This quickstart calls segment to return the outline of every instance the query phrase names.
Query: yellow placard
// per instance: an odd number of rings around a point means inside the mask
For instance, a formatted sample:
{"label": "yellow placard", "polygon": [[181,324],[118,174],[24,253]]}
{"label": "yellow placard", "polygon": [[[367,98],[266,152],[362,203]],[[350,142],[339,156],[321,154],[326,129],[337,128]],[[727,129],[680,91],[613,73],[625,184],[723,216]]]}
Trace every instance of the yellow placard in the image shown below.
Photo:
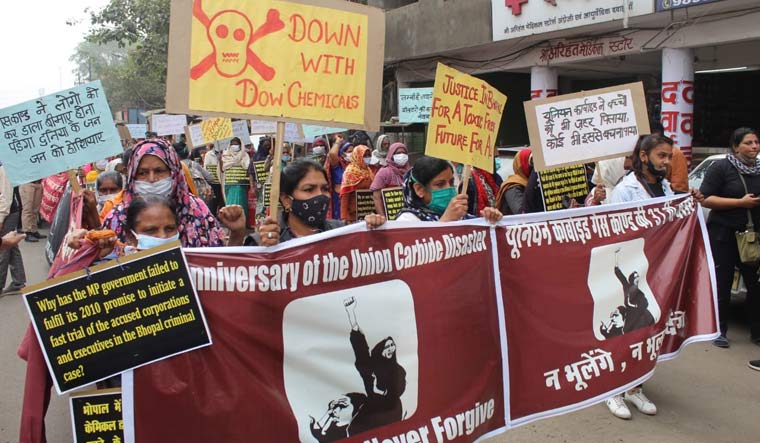
{"label": "yellow placard", "polygon": [[477,167],[492,172],[494,167],[495,143],[507,97],[484,81],[439,63],[437,67],[425,153],[427,155]]}
{"label": "yellow placard", "polygon": [[204,143],[210,143],[215,141],[233,137],[233,133],[231,121],[229,118],[218,117],[204,120],[200,123],[202,135]]}
{"label": "yellow placard", "polygon": [[[186,107],[191,110],[229,115],[257,115],[300,120],[341,122],[360,127],[368,125],[366,112],[368,107],[379,107],[380,90],[369,93],[368,85],[376,82],[375,77],[382,76],[382,43],[374,41],[384,34],[384,25],[373,24],[371,33],[369,26],[370,16],[384,22],[381,10],[344,2],[317,0],[298,2],[267,0],[225,0],[205,1],[173,0],[167,108]],[[372,66],[368,65],[371,38],[373,50],[379,49],[381,54],[372,54]],[[176,59],[184,56],[183,49],[189,49],[189,65]],[[179,89],[187,82],[189,94]]]}

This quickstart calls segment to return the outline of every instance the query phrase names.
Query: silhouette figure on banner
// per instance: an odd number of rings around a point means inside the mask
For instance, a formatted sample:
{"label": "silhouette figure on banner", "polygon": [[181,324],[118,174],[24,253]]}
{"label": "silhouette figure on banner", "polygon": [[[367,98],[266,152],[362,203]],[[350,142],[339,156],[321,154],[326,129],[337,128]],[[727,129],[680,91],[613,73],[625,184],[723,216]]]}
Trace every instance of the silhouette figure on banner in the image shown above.
{"label": "silhouette figure on banner", "polygon": [[618,256],[620,249],[615,250],[615,266],[614,271],[623,288],[623,298],[624,304],[617,307],[610,315],[610,321],[606,325],[603,321],[600,327],[600,331],[605,338],[608,338],[624,334],[654,324],[654,317],[648,308],[649,304],[644,293],[639,288],[640,277],[637,271],[633,271],[627,278],[618,265]]}
{"label": "silhouette figure on banner", "polygon": [[399,421],[404,418],[401,397],[406,388],[406,372],[402,366],[398,364],[396,354],[396,343],[390,336],[381,340],[370,350],[367,340],[358,323],[356,314],[357,302],[353,296],[343,300],[351,329],[349,340],[355,356],[354,365],[364,384],[365,393],[349,393],[332,400],[328,404],[327,410],[320,420],[310,417],[312,435],[321,443],[333,442],[375,428]]}

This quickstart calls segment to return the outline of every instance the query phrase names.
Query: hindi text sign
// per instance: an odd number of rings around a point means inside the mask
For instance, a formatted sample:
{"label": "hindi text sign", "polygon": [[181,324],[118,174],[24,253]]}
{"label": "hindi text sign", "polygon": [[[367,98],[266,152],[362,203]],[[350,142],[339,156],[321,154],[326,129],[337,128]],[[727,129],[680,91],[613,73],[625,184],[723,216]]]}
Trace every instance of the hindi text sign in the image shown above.
{"label": "hindi text sign", "polygon": [[0,154],[10,181],[14,186],[40,179],[70,169],[74,169],[87,163],[121,153],[122,148],[100,80],[95,81],[0,110]]}
{"label": "hindi text sign", "polygon": [[623,156],[631,153],[640,135],[648,134],[650,130],[642,82],[617,86],[524,102],[526,117],[536,170],[541,171],[558,167]]}
{"label": "hindi text sign", "polygon": [[379,125],[385,25],[383,10],[336,0],[301,0],[297,2],[270,0],[243,2],[232,0],[206,1],[172,0],[167,91],[167,108],[178,113],[212,114],[243,118],[257,115],[308,122],[333,123],[349,123],[362,129],[375,130]]}
{"label": "hindi text sign", "polygon": [[33,286],[24,292],[24,299],[54,383],[59,394],[106,378],[132,368],[210,344],[210,336],[178,242],[169,246],[142,252],[118,262],[114,261],[92,268],[88,274],[81,271]]}
{"label": "hindi text sign", "polygon": [[399,123],[426,123],[429,121],[432,101],[433,88],[399,88],[398,109]]}
{"label": "hindi text sign", "polygon": [[120,389],[104,389],[73,394],[70,398],[70,407],[74,439],[75,443],[109,442],[108,443],[120,442],[124,441],[124,427],[122,409],[122,398]]}
{"label": "hindi text sign", "polygon": [[151,118],[151,125],[152,131],[156,133],[158,136],[182,134],[184,133],[184,128],[187,124],[187,115],[158,114],[154,114]]}
{"label": "hindi text sign", "polygon": [[489,171],[493,171],[494,148],[503,110],[508,98],[484,81],[463,73],[439,63],[437,68],[425,154],[431,156],[477,167]]}
{"label": "hindi text sign", "polygon": [[539,178],[545,211],[550,211],[566,209],[562,201],[566,197],[570,199],[585,199],[589,192],[585,166],[582,164],[574,166],[557,168],[539,172]]}

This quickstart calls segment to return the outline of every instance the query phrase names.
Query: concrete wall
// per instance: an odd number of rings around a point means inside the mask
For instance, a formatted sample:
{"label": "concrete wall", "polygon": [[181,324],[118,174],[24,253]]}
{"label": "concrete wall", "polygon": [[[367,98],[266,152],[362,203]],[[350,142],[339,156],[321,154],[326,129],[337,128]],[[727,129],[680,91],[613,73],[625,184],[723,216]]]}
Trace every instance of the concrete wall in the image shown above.
{"label": "concrete wall", "polygon": [[419,0],[368,0],[367,3],[369,6],[373,6],[387,10],[393,9],[413,3],[417,2]]}
{"label": "concrete wall", "polygon": [[492,42],[491,0],[420,0],[418,1],[386,12],[386,36],[385,59],[386,63],[404,59],[414,58],[431,54],[484,44]]}

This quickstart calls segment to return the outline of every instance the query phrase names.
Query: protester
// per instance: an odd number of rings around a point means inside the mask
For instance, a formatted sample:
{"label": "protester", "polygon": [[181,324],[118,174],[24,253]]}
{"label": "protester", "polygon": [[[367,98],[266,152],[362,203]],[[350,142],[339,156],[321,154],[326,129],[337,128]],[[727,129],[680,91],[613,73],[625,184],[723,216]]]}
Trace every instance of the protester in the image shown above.
{"label": "protester", "polygon": [[224,234],[217,219],[212,215],[204,202],[190,193],[179,159],[173,149],[165,141],[153,139],[144,141],[136,145],[129,163],[127,185],[122,201],[104,220],[104,228],[113,230],[122,242],[127,241],[127,234],[124,229],[126,218],[126,212],[133,198],[138,195],[151,194],[167,195],[176,205],[179,237],[183,247],[222,246]]}
{"label": "protester", "polygon": [[[292,153],[292,149],[291,144],[283,141],[281,159],[280,170],[282,170],[291,162],[293,158]],[[264,165],[264,169],[270,171],[270,176],[272,169],[272,163],[274,159],[274,152],[270,152],[270,155],[266,159],[266,161]]]}
{"label": "protester", "polygon": [[353,144],[344,141],[342,134],[336,134],[334,142],[329,152],[325,165],[331,189],[331,218],[336,219],[341,219],[341,199],[340,194],[344,171],[351,159],[351,154],[354,148]]}
{"label": "protester", "polygon": [[[387,152],[385,159],[386,165],[380,169],[374,178],[370,187],[373,192],[373,197],[375,209],[377,213],[382,214],[386,213],[382,197],[382,189],[403,186],[404,174],[410,169],[408,151],[404,144],[399,142],[391,145]],[[382,140],[378,138],[378,143],[387,141],[387,138]]]}
{"label": "protester", "polygon": [[387,166],[388,162],[388,154],[392,144],[389,137],[384,134],[378,136],[376,141],[375,148],[372,153],[373,159],[381,168]]}
{"label": "protester", "polygon": [[527,182],[532,170],[532,153],[531,149],[522,149],[515,157],[513,161],[513,169],[514,173],[508,177],[501,185],[496,198],[497,202],[497,208],[505,215],[512,215],[524,213],[524,195]]}
{"label": "protester", "polygon": [[322,137],[316,137],[312,145],[311,158],[309,158],[319,164],[324,164],[327,156],[327,143]]}
{"label": "protester", "polygon": [[204,157],[203,166],[206,171],[208,171],[212,178],[210,185],[214,195],[212,203],[209,207],[212,213],[216,213],[218,209],[224,206],[224,193],[222,192],[221,177],[224,175],[221,173],[220,162],[222,155],[221,146],[211,144]]}
{"label": "protester", "polygon": [[[734,272],[737,267],[741,273],[747,289],[747,304],[751,338],[752,343],[760,345],[760,284],[757,277],[758,265],[743,264],[740,260],[735,233],[748,230],[748,222],[752,221],[755,232],[760,225],[760,162],[757,155],[760,147],[757,133],[754,129],[743,127],[735,130],[730,139],[731,152],[723,159],[716,161],[707,171],[700,188],[705,197],[703,205],[711,210],[707,222],[707,227],[715,268],[718,302],[719,321],[721,336],[713,342],[717,347],[726,348],[730,346],[727,336],[727,319],[729,311]],[[752,220],[747,220],[750,213]]]}
{"label": "protester", "polygon": [[[633,202],[658,197],[674,195],[669,183],[665,177],[672,157],[673,140],[661,135],[648,135],[640,138],[632,154],[632,171],[621,180],[614,188],[610,199],[611,203]],[[648,415],[654,415],[658,412],[655,404],[649,400],[643,392],[643,385],[639,385],[622,395],[613,396],[606,401],[606,405],[612,414],[619,418],[627,419],[631,418],[631,413],[624,401],[627,400],[634,404],[639,411]],[[702,196],[699,192],[694,190],[692,194],[698,201],[702,201]]]}
{"label": "protester", "polygon": [[259,141],[255,156],[254,155],[253,161],[263,161],[267,159],[270,155],[271,148],[272,144],[272,139],[269,137],[260,137]]}
{"label": "protester", "polygon": [[[406,173],[404,183],[404,206],[396,220],[401,221],[456,221],[465,218],[475,218],[467,213],[468,202],[465,194],[456,194],[454,170],[449,162],[437,158],[424,156],[418,159],[413,167]],[[503,217],[497,208],[487,207],[481,211],[480,215],[493,224],[497,222]]]}
{"label": "protester", "polygon": [[112,171],[107,171],[100,174],[96,180],[97,204],[97,208],[99,213],[103,210],[104,204],[108,201],[116,198],[123,189],[123,184],[122,177],[118,172]]}
{"label": "protester", "polygon": [[[327,179],[327,174],[323,167],[313,161],[301,159],[293,162],[282,171],[280,186],[280,201],[284,210],[277,221],[270,216],[265,219],[259,227],[259,232],[250,235],[238,242],[237,236],[231,235],[229,245],[262,246],[272,246],[296,238],[310,235],[344,226],[343,221],[327,219],[330,196],[330,190]],[[228,213],[224,207],[220,214],[220,220],[233,232],[240,232],[244,227],[244,217],[233,212]],[[385,217],[375,214],[371,214],[364,218],[369,229],[375,228],[385,223]]]}
{"label": "protester", "polygon": [[[0,164],[0,235],[3,239],[4,244],[7,238],[8,244],[0,250],[0,288],[3,295],[17,294],[26,284],[26,276],[22,256],[18,244],[27,234],[21,236],[9,235],[17,230],[22,209],[22,205],[18,187],[12,187],[1,161]],[[11,272],[11,282],[9,286],[5,287],[9,267]]]}
{"label": "protester", "polygon": [[368,167],[367,163],[370,159],[371,154],[368,147],[363,145],[358,145],[353,150],[351,154],[350,161],[343,174],[340,195],[341,220],[345,222],[350,223],[357,221],[357,210],[356,191],[370,189],[374,178],[373,172]]}
{"label": "protester", "polygon": [[15,231],[11,231],[6,234],[0,238],[0,251],[5,251],[17,246],[25,237],[27,235],[19,233]]}
{"label": "protester", "polygon": [[46,238],[46,236],[38,232],[39,211],[42,198],[42,187],[41,180],[37,180],[32,182],[23,184],[18,187],[19,194],[21,199],[21,231],[27,235],[25,241],[30,242],[37,242],[41,239]]}
{"label": "protester", "polygon": [[243,149],[241,140],[235,136],[230,142],[229,148],[225,150],[222,156],[222,170],[224,171],[225,195],[225,199],[226,205],[238,205],[242,207],[247,214],[248,208],[248,194],[249,186],[247,173],[250,163],[250,159],[247,153]]}
{"label": "protester", "polygon": [[213,203],[214,193],[211,184],[214,179],[212,174],[202,167],[200,163],[190,160],[188,150],[186,145],[181,143],[175,143],[173,146],[177,154],[183,165],[183,168],[187,168],[190,172],[191,177],[197,191],[197,194],[210,208]]}
{"label": "protester", "polygon": [[586,206],[593,206],[603,204],[608,204],[614,188],[626,174],[626,163],[629,163],[630,169],[630,161],[629,157],[619,157],[611,159],[603,160],[598,162],[591,179],[592,184],[595,186],[586,198],[585,203]]}

